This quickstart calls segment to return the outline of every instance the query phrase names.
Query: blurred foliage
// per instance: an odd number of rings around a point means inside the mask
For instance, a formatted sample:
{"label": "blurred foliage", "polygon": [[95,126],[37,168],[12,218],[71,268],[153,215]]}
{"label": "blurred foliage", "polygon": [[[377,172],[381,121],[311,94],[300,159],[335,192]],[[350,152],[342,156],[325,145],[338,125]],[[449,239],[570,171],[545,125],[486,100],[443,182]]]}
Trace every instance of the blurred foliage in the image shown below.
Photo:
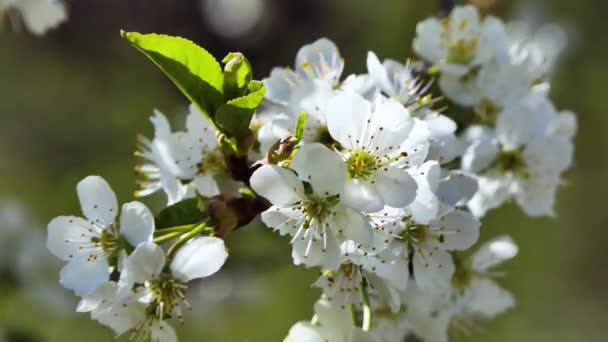
{"label": "blurred foliage", "polygon": [[[265,1],[266,9],[256,31],[239,39],[225,40],[206,24],[198,1],[157,0],[106,1],[70,0],[70,21],[41,40],[16,32],[0,32],[0,197],[17,197],[30,205],[42,225],[56,215],[80,213],[74,185],[88,174],[100,174],[108,180],[122,201],[131,200],[135,184],[133,153],[136,133],[152,134],[148,117],[155,107],[166,113],[179,128],[184,122],[187,103],[167,79],[119,37],[119,29],[182,35],[206,47],[217,57],[232,51],[242,51],[249,57],[258,80],[268,74],[272,65],[292,65],[298,47],[325,35],[335,41],[346,58],[346,73],[364,72],[366,50],[373,50],[382,58],[403,59],[412,55],[411,44],[416,22],[438,11],[437,1],[402,0]],[[571,38],[566,55],[553,81],[552,96],[558,107],[573,109],[579,114],[580,128],[576,141],[576,164],[559,196],[556,219],[529,219],[512,205],[493,213],[484,220],[482,240],[508,233],[521,245],[521,254],[506,266],[505,286],[513,291],[519,303],[516,309],[482,327],[482,333],[469,339],[475,341],[605,341],[604,325],[608,316],[608,256],[605,249],[608,244],[608,212],[604,207],[604,197],[608,192],[608,141],[605,136],[608,122],[604,82],[608,79],[608,52],[604,22],[608,3],[598,0],[498,1],[492,12],[507,18],[528,18],[539,22],[556,21],[567,29]],[[239,273],[243,266],[251,270],[266,291],[250,304],[231,302],[215,306],[203,315],[191,315],[180,331],[181,341],[280,341],[294,321],[310,318],[318,290],[310,287],[316,276],[315,271],[291,266],[289,241],[256,225],[232,235],[227,242],[231,253],[225,272]],[[11,341],[109,341],[113,334],[83,314],[59,315],[39,307],[18,290],[2,287],[0,293],[0,328],[8,332]],[[164,198],[157,196],[143,200],[158,211]]]}

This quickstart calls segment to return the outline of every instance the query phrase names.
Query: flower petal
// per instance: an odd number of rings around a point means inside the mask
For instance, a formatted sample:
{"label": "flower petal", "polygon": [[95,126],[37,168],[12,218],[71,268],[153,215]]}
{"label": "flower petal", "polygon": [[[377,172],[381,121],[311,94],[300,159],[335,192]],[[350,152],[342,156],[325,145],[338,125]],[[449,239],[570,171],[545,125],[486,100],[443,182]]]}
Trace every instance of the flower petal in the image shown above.
{"label": "flower petal", "polygon": [[318,327],[308,322],[298,322],[291,327],[289,331],[288,340],[290,342],[323,342],[326,340],[319,334]]}
{"label": "flower petal", "polygon": [[250,180],[252,188],[255,192],[269,200],[272,204],[279,205],[286,205],[294,203],[300,198],[304,192],[303,185],[294,173],[286,169],[273,165],[264,165],[255,171]]}
{"label": "flower petal", "polygon": [[193,182],[197,192],[202,195],[206,197],[210,197],[215,196],[220,194],[220,190],[217,181],[212,176],[208,175],[200,175],[195,178]]}
{"label": "flower petal", "polygon": [[375,186],[369,182],[357,179],[350,179],[345,182],[344,192],[340,196],[343,203],[348,206],[361,211],[371,213],[379,211],[384,207],[383,198],[378,192]]}
{"label": "flower petal", "polygon": [[460,210],[455,210],[448,213],[439,220],[430,223],[431,225],[441,227],[440,231],[443,232],[443,249],[450,250],[465,250],[472,246],[476,242],[479,237],[479,229],[481,224],[477,218],[468,212]]}
{"label": "flower petal", "polygon": [[[451,255],[447,252],[440,249],[435,251],[431,246],[430,248],[422,248],[414,253],[413,263],[414,277],[416,284],[422,289],[433,291],[441,291],[449,288],[450,284],[450,280],[455,270]],[[428,252],[429,249],[433,252]]]}
{"label": "flower petal", "polygon": [[204,152],[212,151],[216,146],[217,142],[215,134],[216,130],[213,126],[192,103],[189,107],[189,113],[186,119],[187,134],[191,137],[193,142],[201,147]]}
{"label": "flower petal", "polygon": [[338,154],[319,143],[306,144],[299,149],[292,161],[290,167],[297,172],[300,179],[311,183],[314,192],[319,196],[326,196],[338,194],[343,190],[346,177],[346,166]]}
{"label": "flower petal", "polygon": [[131,246],[137,246],[141,243],[151,241],[155,227],[154,221],[154,217],[150,210],[141,202],[135,201],[123,204],[120,220],[120,232]]}
{"label": "flower petal", "polygon": [[104,226],[108,226],[114,223],[118,210],[118,206],[116,196],[114,192],[106,181],[102,177],[96,176],[88,176],[77,184],[77,191],[82,210],[86,218],[96,223]]}
{"label": "flower petal", "polygon": [[172,261],[170,267],[174,276],[182,281],[187,282],[193,279],[207,277],[217,272],[224,264],[228,256],[223,240],[215,237],[200,237],[192,240],[179,249]]}
{"label": "flower petal", "polygon": [[358,94],[344,92],[336,96],[329,102],[327,110],[327,124],[330,135],[336,140],[345,148],[356,149],[361,143],[365,128],[365,123],[370,119],[371,113],[371,104]]}
{"label": "flower petal", "polygon": [[109,266],[106,259],[102,258],[90,260],[76,259],[69,262],[64,266],[60,272],[60,282],[63,287],[74,291],[77,296],[85,296],[92,293],[105,282],[109,280]]}
{"label": "flower petal", "polygon": [[298,222],[302,220],[304,216],[300,210],[293,209],[293,206],[281,207],[277,206],[273,206],[261,214],[261,219],[267,227],[277,230],[282,235],[290,234],[294,235],[298,227]]}
{"label": "flower petal", "polygon": [[391,166],[387,166],[376,173],[376,187],[378,192],[386,205],[397,208],[406,206],[416,199],[417,185],[413,178],[405,171]]}
{"label": "flower petal", "polygon": [[373,231],[370,223],[366,218],[366,217],[359,212],[347,207],[339,207],[335,212],[331,223],[330,224],[330,228],[338,231],[347,240],[351,240],[364,246],[371,246],[373,239]]}
{"label": "flower petal", "polygon": [[509,236],[501,236],[503,237],[496,238],[483,245],[479,250],[474,253],[472,257],[472,268],[478,272],[485,272],[497,265],[516,256],[518,252],[518,247]]}
{"label": "flower petal", "polygon": [[130,290],[134,283],[143,283],[159,275],[162,271],[165,265],[166,260],[164,251],[159,246],[152,242],[146,242],[137,246],[135,250],[125,259],[124,264],[119,283],[120,287]]}
{"label": "flower petal", "polygon": [[100,233],[97,227],[93,226],[87,221],[81,218],[69,216],[62,216],[54,218],[48,225],[47,247],[53,255],[65,261],[69,261],[75,258],[82,257],[91,253],[91,248],[80,248],[92,244],[91,238],[98,237]]}

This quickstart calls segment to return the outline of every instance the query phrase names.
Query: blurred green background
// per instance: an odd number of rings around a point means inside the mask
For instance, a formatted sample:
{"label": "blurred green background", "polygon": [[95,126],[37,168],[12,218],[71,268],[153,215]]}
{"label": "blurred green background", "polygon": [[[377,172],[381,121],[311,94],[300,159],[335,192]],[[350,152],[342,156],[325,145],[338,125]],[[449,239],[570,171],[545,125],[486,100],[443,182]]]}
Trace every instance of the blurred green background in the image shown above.
{"label": "blurred green background", "polygon": [[[74,0],[70,2],[70,21],[41,39],[7,29],[0,33],[0,198],[15,198],[27,204],[41,231],[53,216],[80,213],[74,185],[88,174],[100,174],[113,186],[121,202],[131,200],[135,182],[133,153],[136,133],[152,134],[148,118],[154,108],[160,109],[177,124],[183,121],[188,103],[157,69],[119,37],[119,29],[180,35],[193,39],[220,58],[230,51],[244,51],[253,63],[257,78],[265,77],[273,65],[291,65],[299,47],[325,35],[336,42],[346,60],[346,74],[364,72],[366,51],[373,50],[382,58],[403,59],[412,55],[411,44],[416,22],[437,13],[439,1],[399,0],[317,0],[212,0],[198,1],[176,0]],[[504,17],[559,23],[568,31],[570,42],[553,81],[552,96],[558,108],[577,111],[580,127],[576,142],[575,166],[567,176],[570,184],[559,192],[556,219],[529,219],[512,205],[491,213],[484,221],[482,240],[508,233],[522,246],[520,255],[502,268],[509,273],[503,284],[516,295],[518,307],[484,326],[482,333],[470,339],[476,341],[606,341],[605,330],[608,319],[608,215],[605,199],[608,192],[608,109],[605,83],[608,78],[608,49],[605,22],[608,11],[608,2],[597,0],[501,1],[497,2],[491,11]],[[227,241],[232,254],[223,275],[198,291],[202,300],[192,299],[193,306],[202,307],[191,314],[179,332],[181,341],[281,341],[293,322],[312,317],[312,304],[321,292],[311,287],[317,272],[291,266],[289,242],[261,228],[236,233]],[[3,278],[0,287],[0,329],[10,333],[9,341],[111,341],[111,331],[90,320],[87,314],[60,313],[31,299],[20,287]],[[160,195],[143,201],[157,209],[164,198]],[[227,36],[217,32],[219,26],[226,25]],[[238,7],[223,10],[230,3]]]}

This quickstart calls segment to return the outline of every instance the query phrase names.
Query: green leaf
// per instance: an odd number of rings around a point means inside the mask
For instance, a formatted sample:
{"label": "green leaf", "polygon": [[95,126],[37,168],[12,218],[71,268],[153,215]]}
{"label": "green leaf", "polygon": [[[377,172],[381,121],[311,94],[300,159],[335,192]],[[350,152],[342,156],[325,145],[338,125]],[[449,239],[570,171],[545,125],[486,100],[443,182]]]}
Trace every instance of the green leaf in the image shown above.
{"label": "green leaf", "polygon": [[176,203],[166,208],[159,213],[155,220],[156,229],[160,229],[184,225],[200,222],[207,218],[206,213],[202,212],[199,206],[199,198],[191,198]]}
{"label": "green leaf", "polygon": [[218,109],[215,115],[215,122],[221,130],[230,135],[238,138],[242,137],[247,131],[256,108],[260,105],[263,100],[265,92],[265,88],[262,82],[258,81],[251,81],[248,86],[248,94],[244,96],[233,99],[222,105]]}
{"label": "green leaf", "polygon": [[295,137],[298,142],[300,142],[303,138],[304,133],[306,124],[307,116],[307,114],[308,113],[304,112],[299,115],[296,125],[295,132]]}
{"label": "green leaf", "polygon": [[127,32],[121,31],[121,35],[130,42],[133,46],[144,54],[167,75],[189,100],[212,121],[214,113],[224,101],[223,90],[224,76],[220,65],[214,57],[204,49],[191,41],[184,38],[155,34],[142,34],[134,32]]}
{"label": "green leaf", "polygon": [[246,57],[242,53],[236,52],[231,52],[221,62],[225,64],[224,69],[224,91],[225,99],[231,99],[245,95],[247,89],[247,85],[252,81],[252,69],[250,64]]}

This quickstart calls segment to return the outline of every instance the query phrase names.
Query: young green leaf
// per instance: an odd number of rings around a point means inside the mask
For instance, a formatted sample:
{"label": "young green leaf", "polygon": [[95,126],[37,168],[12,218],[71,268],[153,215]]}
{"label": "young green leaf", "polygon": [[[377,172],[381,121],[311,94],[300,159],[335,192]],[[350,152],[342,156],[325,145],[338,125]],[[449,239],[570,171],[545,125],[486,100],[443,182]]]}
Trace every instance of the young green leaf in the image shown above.
{"label": "young green leaf", "polygon": [[299,116],[296,124],[295,133],[295,137],[298,142],[302,140],[304,134],[307,117],[307,113],[306,112],[302,112]]}
{"label": "young green leaf", "polygon": [[160,229],[178,226],[200,222],[207,218],[206,213],[202,212],[199,206],[199,198],[191,198],[176,203],[166,208],[160,212],[155,220],[156,229]]}
{"label": "young green leaf", "polygon": [[265,92],[265,88],[262,82],[258,81],[250,81],[248,88],[248,94],[244,96],[233,99],[220,106],[215,115],[215,122],[221,130],[234,137],[241,138],[247,131],[256,108],[260,105],[263,100]]}
{"label": "young green leaf", "polygon": [[167,75],[188,99],[212,121],[215,111],[224,102],[223,89],[224,78],[221,66],[213,56],[204,49],[191,41],[184,38],[155,34],[142,34],[134,32],[127,32],[121,31],[121,35],[130,42],[133,46],[144,54]]}
{"label": "young green leaf", "polygon": [[225,99],[228,100],[245,95],[248,85],[252,80],[252,69],[250,64],[246,57],[242,53],[236,52],[230,52],[221,62],[225,64],[224,69],[224,91]]}

